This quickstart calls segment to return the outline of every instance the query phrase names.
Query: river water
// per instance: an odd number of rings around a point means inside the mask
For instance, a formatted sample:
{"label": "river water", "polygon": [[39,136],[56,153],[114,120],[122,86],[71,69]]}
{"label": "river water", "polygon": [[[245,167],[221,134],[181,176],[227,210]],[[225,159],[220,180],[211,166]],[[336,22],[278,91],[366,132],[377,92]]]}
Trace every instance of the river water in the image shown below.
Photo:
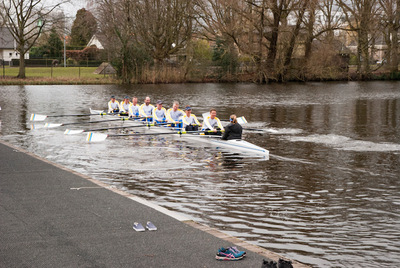
{"label": "river water", "polygon": [[[0,86],[0,138],[43,157],[135,195],[143,197],[169,209],[180,212],[197,221],[291,258],[319,267],[394,267],[400,264],[400,82],[349,82],[345,83],[303,83],[263,85],[245,84],[198,84],[121,86],[117,85],[93,86]],[[138,136],[126,138],[110,138],[100,143],[87,143],[84,135],[63,135],[65,128],[43,129],[43,121],[32,125],[29,119],[31,113],[51,115],[87,113],[89,108],[104,109],[111,94],[121,99],[126,95],[135,95],[142,101],[148,94],[154,102],[160,98],[169,107],[174,99],[193,107],[193,113],[200,115],[213,107],[217,109],[219,118],[227,118],[232,113],[246,117],[249,128],[261,128],[263,132],[248,131],[243,135],[246,140],[270,150],[270,159],[224,151],[166,136]],[[87,117],[58,117],[45,120],[52,123],[87,122]],[[94,127],[117,126],[122,122],[98,124]],[[87,129],[95,125],[68,126],[72,129]]]}

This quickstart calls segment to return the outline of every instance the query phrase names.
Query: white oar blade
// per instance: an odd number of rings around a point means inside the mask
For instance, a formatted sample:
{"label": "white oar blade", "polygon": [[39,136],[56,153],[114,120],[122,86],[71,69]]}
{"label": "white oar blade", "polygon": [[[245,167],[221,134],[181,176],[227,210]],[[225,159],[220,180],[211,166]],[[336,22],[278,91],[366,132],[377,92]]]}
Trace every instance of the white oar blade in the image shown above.
{"label": "white oar blade", "polygon": [[240,117],[237,118],[237,122],[240,124],[244,124],[248,123],[244,116]]}
{"label": "white oar blade", "polygon": [[209,115],[210,117],[210,112],[206,112],[208,113],[203,113],[202,115],[203,119],[208,117]]}
{"label": "white oar blade", "polygon": [[102,110],[95,110],[90,108],[90,113],[94,115],[100,115],[104,113],[104,111]]}
{"label": "white oar blade", "polygon": [[32,124],[31,126],[31,130],[41,129],[44,128],[44,125],[38,125]]}
{"label": "white oar blade", "polygon": [[86,140],[89,142],[98,142],[103,141],[109,136],[106,134],[100,133],[88,132]]}
{"label": "white oar blade", "polygon": [[31,114],[30,122],[31,121],[44,121],[47,117],[47,115]]}
{"label": "white oar blade", "polygon": [[84,132],[84,130],[74,130],[66,129],[64,133],[66,135],[74,135],[79,134]]}
{"label": "white oar blade", "polygon": [[47,123],[43,126],[46,128],[56,128],[62,126],[62,124],[55,124]]}

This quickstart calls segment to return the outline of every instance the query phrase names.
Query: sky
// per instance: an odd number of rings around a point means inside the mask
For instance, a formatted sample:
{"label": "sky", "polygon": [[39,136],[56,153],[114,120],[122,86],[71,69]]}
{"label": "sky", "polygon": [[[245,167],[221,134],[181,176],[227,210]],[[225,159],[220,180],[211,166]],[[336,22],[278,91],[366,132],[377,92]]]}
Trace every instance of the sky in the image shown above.
{"label": "sky", "polygon": [[82,8],[86,8],[86,1],[84,0],[71,0],[71,3],[68,3],[64,5],[63,6],[64,11],[68,17],[69,16],[75,17],[76,14],[78,10]]}
{"label": "sky", "polygon": [[[61,8],[64,12],[66,16],[71,17],[74,19],[78,10],[82,8],[86,8],[87,2],[86,0],[69,0],[70,2],[71,3],[66,3],[61,5]],[[43,3],[45,5],[52,5],[60,2],[60,0],[43,0],[42,4]]]}

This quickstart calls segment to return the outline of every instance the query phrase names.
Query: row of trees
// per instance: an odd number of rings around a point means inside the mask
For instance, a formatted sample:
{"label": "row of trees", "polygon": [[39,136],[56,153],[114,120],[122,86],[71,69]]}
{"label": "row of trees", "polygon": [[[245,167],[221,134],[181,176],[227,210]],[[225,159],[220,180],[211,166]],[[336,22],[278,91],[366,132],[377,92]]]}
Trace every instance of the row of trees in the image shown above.
{"label": "row of trees", "polygon": [[338,55],[351,53],[346,48],[353,39],[357,48],[354,55],[360,80],[371,76],[371,53],[378,38],[384,38],[386,46],[386,56],[392,72],[398,72],[399,55],[400,0],[164,0],[143,0],[139,1],[125,0],[100,0],[98,4],[98,19],[101,32],[107,35],[114,53],[112,57],[119,62],[120,76],[127,83],[140,74],[140,64],[144,62],[143,51],[159,66],[172,55],[180,52],[186,56],[183,66],[190,70],[191,50],[194,40],[205,39],[213,42],[219,56],[219,60],[225,64],[227,73],[234,74],[238,64],[238,58],[245,59],[255,68],[253,72],[255,80],[261,83],[272,80],[284,81],[295,75],[299,78],[303,78],[314,70],[346,70],[343,59]]}
{"label": "row of trees", "polygon": [[[144,70],[150,66],[155,73],[163,71],[171,57],[177,57],[179,61],[179,69],[183,79],[199,70],[199,66],[204,64],[210,67],[211,61],[220,66],[219,70],[224,78],[235,77],[239,68],[246,71],[255,81],[262,83],[273,80],[282,81],[293,79],[333,78],[347,71],[348,55],[354,53],[352,59],[357,66],[357,74],[360,79],[368,79],[372,73],[371,60],[377,43],[380,39],[384,40],[385,57],[391,72],[398,73],[399,54],[400,0],[138,0],[99,0],[94,14],[96,19],[86,10],[79,10],[71,32],[72,44],[84,45],[96,30],[106,37],[109,57],[117,68],[120,78],[126,83],[142,80]],[[19,45],[26,48],[28,27],[14,19],[21,17],[32,23],[39,18],[49,14],[60,3],[45,9],[36,7],[41,1],[8,0],[0,2],[3,21],[14,25],[15,36]],[[24,3],[29,6],[19,10],[18,5]],[[352,53],[348,48],[353,45],[357,48]],[[212,58],[210,54],[209,44],[213,47]],[[28,44],[36,42],[37,35]],[[17,33],[24,33],[21,38]],[[36,32],[42,30],[42,25]]]}

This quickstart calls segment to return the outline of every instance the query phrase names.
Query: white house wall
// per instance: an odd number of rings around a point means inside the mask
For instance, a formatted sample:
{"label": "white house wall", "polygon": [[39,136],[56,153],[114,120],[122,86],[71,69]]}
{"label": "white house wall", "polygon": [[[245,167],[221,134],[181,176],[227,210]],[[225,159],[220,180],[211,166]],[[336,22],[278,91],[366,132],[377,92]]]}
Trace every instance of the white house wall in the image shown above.
{"label": "white house wall", "polygon": [[[12,49],[0,49],[1,60],[2,59],[8,62],[14,59],[19,59],[19,53],[16,51]],[[29,53],[26,53],[24,58],[27,59],[29,59]]]}

